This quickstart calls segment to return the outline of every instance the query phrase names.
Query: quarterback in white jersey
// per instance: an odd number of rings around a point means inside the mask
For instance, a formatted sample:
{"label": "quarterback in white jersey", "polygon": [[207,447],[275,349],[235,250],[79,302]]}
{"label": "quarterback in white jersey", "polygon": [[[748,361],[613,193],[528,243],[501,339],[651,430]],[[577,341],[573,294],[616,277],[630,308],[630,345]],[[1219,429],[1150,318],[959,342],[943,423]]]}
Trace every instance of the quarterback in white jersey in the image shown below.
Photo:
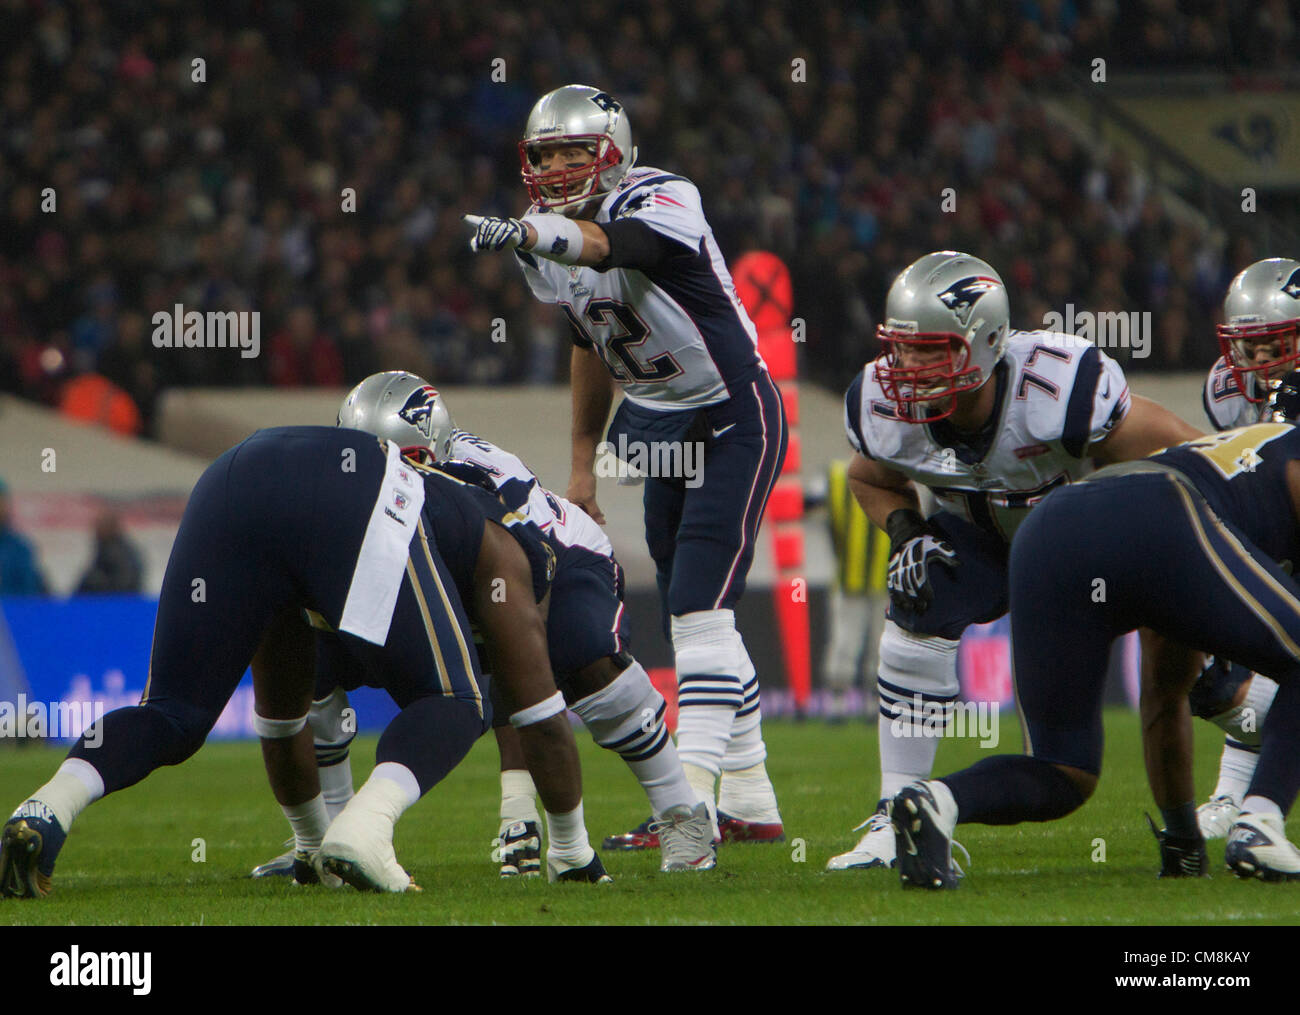
{"label": "quarterback in white jersey", "polygon": [[[612,96],[589,86],[570,85],[543,96],[531,111],[520,148],[522,175],[533,205],[522,219],[468,216],[474,251],[513,251],[534,297],[559,306],[572,326],[573,468],[566,496],[601,521],[593,466],[618,385],[625,396],[608,431],[609,446],[630,465],[649,458],[670,467],[652,469],[644,493],[646,532],[675,654],[679,691],[678,746],[689,779],[712,808],[719,774],[717,809],[723,840],[776,841],[785,835],[766,767],[756,672],[735,626],[734,606],[743,591],[766,502],[784,459],[787,437],[782,401],[758,353],[756,331],[742,306],[693,184],[679,175],[653,168],[636,168],[627,114]],[[655,841],[644,827],[606,841],[608,848],[644,848]]]}
{"label": "quarterback in white jersey", "polygon": [[[858,828],[866,830],[857,846],[827,863],[830,870],[893,866],[896,848],[886,805],[906,784],[929,776],[937,749],[934,719],[948,720],[959,692],[955,658],[961,633],[969,624],[992,621],[1008,611],[1007,554],[1011,539],[1026,514],[1056,487],[1081,479],[1095,464],[1137,458],[1200,433],[1153,402],[1130,395],[1121,367],[1092,344],[1070,335],[1044,331],[1011,332],[1006,287],[990,265],[962,252],[940,251],[921,258],[897,277],[886,299],[887,322],[878,330],[885,351],[852,381],[845,398],[845,429],[856,454],[849,471],[850,485],[870,520],[887,531],[892,546],[887,582],[891,603],[879,649],[880,743],[882,783],[876,812]],[[927,519],[921,514],[916,485],[930,489],[940,508]]]}
{"label": "quarterback in white jersey", "polygon": [[[1210,370],[1203,391],[1204,408],[1213,427],[1220,432],[1273,419],[1274,400],[1288,372],[1296,368],[1300,353],[1297,329],[1300,324],[1300,261],[1272,257],[1251,264],[1233,279],[1224,300],[1224,323],[1216,329],[1222,354]],[[1218,781],[1209,801],[1198,809],[1198,823],[1205,838],[1224,837],[1236,819],[1259,758],[1259,731],[1277,690],[1276,683],[1229,661],[1211,659],[1192,694],[1193,712],[1221,726],[1227,734],[1221,758]]]}

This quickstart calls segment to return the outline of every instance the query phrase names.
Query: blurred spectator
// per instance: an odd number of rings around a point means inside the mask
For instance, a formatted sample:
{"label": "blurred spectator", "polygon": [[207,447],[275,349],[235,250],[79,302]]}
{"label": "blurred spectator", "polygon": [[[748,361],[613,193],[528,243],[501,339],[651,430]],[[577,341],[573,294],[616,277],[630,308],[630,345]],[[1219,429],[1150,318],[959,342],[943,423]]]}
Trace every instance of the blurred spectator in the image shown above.
{"label": "blurred spectator", "polygon": [[75,590],[77,595],[98,594],[130,594],[140,592],[143,575],[142,559],[138,550],[124,534],[119,513],[110,508],[102,512],[96,520],[94,557]]}
{"label": "blurred spectator", "polygon": [[[433,370],[440,383],[556,380],[564,371],[564,327],[539,317],[509,260],[471,258],[460,218],[465,211],[517,214],[527,207],[515,148],[529,106],[541,92],[575,80],[601,85],[625,102],[642,162],[691,177],[728,258],[762,246],[790,264],[810,372],[835,384],[868,354],[890,280],[912,259],[938,247],[967,248],[997,266],[1012,286],[1014,324],[1038,328],[1043,313],[1096,298],[1163,316],[1169,348],[1144,363],[1184,365],[1202,344],[1233,268],[1270,252],[1179,224],[1125,154],[1094,151],[1048,119],[1042,99],[1059,69],[1086,72],[1098,55],[1120,70],[1190,68],[1255,74],[1295,69],[1299,0],[929,0],[840,5],[649,0],[635,16],[612,15],[607,2],[573,0],[560,19],[501,0],[407,0],[401,3],[302,5],[204,1],[150,6],[83,0],[72,17],[62,4],[0,3],[0,172],[0,387],[53,405],[69,376],[99,373],[125,391],[149,428],[159,390],[176,384],[348,385],[381,365]],[[178,303],[201,311],[258,310],[262,315],[262,355],[153,349],[147,321]],[[203,83],[190,76],[195,53],[210,53]],[[956,209],[939,208],[947,187],[956,194]],[[496,57],[504,59],[505,80],[491,77]],[[506,342],[489,339],[504,320]]]}
{"label": "blurred spectator", "polygon": [[46,595],[48,590],[45,579],[38,566],[35,553],[29,541],[12,527],[12,507],[7,483],[0,478],[0,596],[13,595]]}

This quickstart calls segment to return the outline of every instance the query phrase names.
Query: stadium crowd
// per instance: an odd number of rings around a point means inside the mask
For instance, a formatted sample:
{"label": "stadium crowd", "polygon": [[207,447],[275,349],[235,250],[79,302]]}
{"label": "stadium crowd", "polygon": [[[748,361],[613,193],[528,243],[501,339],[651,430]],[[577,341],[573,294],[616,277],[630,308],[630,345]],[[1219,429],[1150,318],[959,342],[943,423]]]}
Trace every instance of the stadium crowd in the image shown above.
{"label": "stadium crowd", "polygon": [[[1038,96],[1052,74],[1101,54],[1115,67],[1271,68],[1295,63],[1296,2],[1238,4],[1223,0],[916,0],[847,6],[651,1],[632,11],[592,0],[524,7],[501,0],[286,3],[0,2],[0,179],[0,388],[57,405],[70,378],[93,371],[128,393],[148,433],[159,391],[173,384],[345,385],[374,370],[401,366],[445,382],[551,381],[564,375],[568,336],[558,314],[535,303],[505,259],[470,258],[461,213],[519,214],[525,205],[515,145],[535,97],[568,81],[598,83],[626,103],[642,162],[686,175],[699,186],[721,247],[731,258],[758,246],[778,252],[791,266],[812,376],[838,386],[876,348],[872,334],[890,280],[906,264],[930,248],[965,248],[997,265],[1013,290],[1013,324],[1033,328],[1070,302],[1083,309],[1154,312],[1155,349],[1131,367],[1204,369],[1215,355],[1212,321],[1228,279],[1262,252],[1244,235],[1223,237],[1177,221],[1124,155],[1097,152],[1047,122]],[[181,303],[187,310],[259,310],[262,355],[154,349],[152,315]],[[955,211],[941,209],[941,193],[954,188]],[[495,320],[505,321],[504,342],[489,339]]]}

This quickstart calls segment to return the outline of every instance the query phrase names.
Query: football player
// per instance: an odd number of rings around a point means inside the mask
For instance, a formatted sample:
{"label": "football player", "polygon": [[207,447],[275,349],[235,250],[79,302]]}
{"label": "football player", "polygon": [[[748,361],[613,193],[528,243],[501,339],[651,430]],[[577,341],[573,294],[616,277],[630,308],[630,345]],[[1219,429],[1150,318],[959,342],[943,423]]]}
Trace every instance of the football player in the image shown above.
{"label": "football player", "polygon": [[[663,722],[666,702],[625,646],[621,572],[606,534],[579,507],[543,488],[534,473],[516,456],[454,425],[444,397],[423,379],[404,371],[374,374],[351,390],[339,408],[338,425],[371,433],[398,444],[404,454],[495,490],[509,509],[536,525],[553,544],[556,556],[547,617],[547,640],[551,668],[568,704],[589,729],[597,743],[619,754],[644,788],[656,818],[664,871],[708,870],[715,866],[714,831],[707,809],[686,781],[675,747]],[[524,762],[519,736],[497,708],[493,724],[502,760],[500,826],[496,847],[503,877],[540,873],[540,825],[535,786]],[[310,715],[328,808],[340,809],[352,793],[352,777],[343,714],[348,703],[344,687],[357,685],[345,658],[327,648],[318,658],[318,689],[325,697],[313,703]],[[257,869],[253,876],[287,872],[292,854]]]}
{"label": "football player", "polygon": [[1200,668],[1198,650],[1235,660],[1279,684],[1264,730],[1259,762],[1229,835],[1224,859],[1239,876],[1276,880],[1300,880],[1300,852],[1286,838],[1284,820],[1300,786],[1300,587],[1279,563],[1300,558],[1300,428],[1275,421],[1232,430],[1174,447],[1145,461],[1113,466],[1054,494],[1019,527],[1010,555],[1010,607],[1018,699],[1026,729],[1026,755],[997,755],[955,774],[906,786],[891,802],[900,877],[905,885],[950,889],[959,883],[950,855],[952,832],[959,821],[1001,825],[1058,819],[1080,807],[1096,788],[1102,757],[1102,695],[1112,639],[1136,628],[1150,628],[1142,649],[1157,656],[1153,668],[1144,668],[1141,710],[1147,777],[1166,826],[1157,832],[1164,876],[1202,876],[1209,865],[1193,804],[1191,714],[1185,697]]}
{"label": "football player", "polygon": [[[533,205],[522,219],[468,216],[475,251],[512,251],[536,299],[559,305],[572,327],[572,471],[566,497],[602,523],[593,465],[618,384],[625,395],[607,435],[626,460],[667,448],[668,473],[645,478],[644,511],[648,549],[656,567],[667,631],[674,649],[679,692],[678,751],[691,785],[714,809],[714,785],[721,773],[716,809],[723,840],[777,841],[785,837],[776,797],[765,767],[758,679],[735,623],[734,607],[744,589],[759,525],[785,455],[787,432],[781,398],[758,352],[756,330],[741,305],[693,184],[672,172],[634,165],[636,157],[626,111],[612,96],[595,88],[571,84],[543,96],[531,111],[520,147],[523,178]],[[653,848],[655,836],[646,826],[605,841],[609,848]],[[703,466],[692,476],[686,466],[702,448]]]}
{"label": "football player", "polygon": [[[1204,408],[1215,430],[1220,431],[1276,418],[1274,399],[1282,378],[1300,359],[1296,325],[1300,325],[1300,261],[1273,257],[1250,265],[1233,279],[1224,301],[1224,323],[1216,329],[1222,354],[1210,370],[1203,393]],[[1209,660],[1203,677],[1192,691],[1193,714],[1211,719],[1227,732],[1217,783],[1209,801],[1198,808],[1198,823],[1206,839],[1224,837],[1238,813],[1258,759],[1260,729],[1277,687],[1272,681],[1226,660]]]}
{"label": "football player", "polygon": [[[278,800],[293,827],[302,862],[362,889],[399,892],[414,886],[394,855],[393,831],[400,814],[455,767],[492,720],[488,691],[472,645],[471,615],[483,631],[505,702],[551,819],[548,864],[559,879],[587,881],[609,880],[584,830],[578,751],[546,658],[544,623],[539,609],[553,566],[542,541],[488,492],[404,460],[397,445],[355,431],[321,427],[284,427],[259,431],[218,458],[201,476],[187,504],[164,576],[143,703],[104,715],[93,738],[83,734],[53,777],[20,805],[0,833],[0,894],[40,897],[49,893],[55,861],[76,816],[96,799],[135,784],[161,765],[177,765],[198,751],[251,662],[259,731]],[[327,823],[306,722],[314,681],[312,639],[303,611],[337,632],[346,650],[402,707],[381,736],[372,775],[332,822]],[[494,598],[498,580],[508,594]]]}
{"label": "football player", "polygon": [[[992,266],[968,254],[944,250],[921,257],[900,274],[887,294],[886,319],[877,332],[884,351],[852,381],[845,398],[847,438],[857,453],[850,466],[850,484],[869,519],[887,532],[891,545],[887,581],[891,604],[880,643],[878,688],[883,720],[879,725],[881,788],[876,812],[858,828],[865,831],[853,850],[830,859],[828,870],[892,867],[895,856],[887,802],[911,781],[929,776],[937,750],[936,717],[946,726],[959,692],[956,662],[959,638],[967,625],[995,620],[1007,611],[1007,554],[1010,540],[1025,517],[1053,490],[1080,479],[1099,462],[1124,461],[1197,435],[1199,431],[1151,401],[1130,395],[1121,367],[1089,342],[1060,332],[1011,330],[1006,287]],[[925,518],[914,483],[930,489],[939,511]]]}

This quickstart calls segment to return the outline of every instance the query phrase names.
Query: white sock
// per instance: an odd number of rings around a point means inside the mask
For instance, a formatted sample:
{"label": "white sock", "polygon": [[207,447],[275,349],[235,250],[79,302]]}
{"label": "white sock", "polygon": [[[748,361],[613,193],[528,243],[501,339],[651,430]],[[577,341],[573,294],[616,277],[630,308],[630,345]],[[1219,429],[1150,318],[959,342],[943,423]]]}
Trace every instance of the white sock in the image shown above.
{"label": "white sock", "polygon": [[583,805],[580,801],[576,808],[570,812],[557,814],[548,811],[546,815],[547,821],[549,844],[547,853],[548,859],[560,860],[572,866],[585,866],[594,855],[585,826]]}
{"label": "white sock", "polygon": [[780,824],[781,820],[775,793],[764,763],[760,761],[757,765],[738,771],[722,771],[719,792],[718,809],[733,817],[753,823]]}
{"label": "white sock", "polygon": [[699,802],[684,773],[677,749],[661,718],[665,710],[664,698],[654,687],[643,667],[634,661],[607,686],[573,704],[572,709],[583,721],[596,743],[619,754],[637,779],[648,797],[653,812],[657,817],[670,808],[683,805],[692,808]]}
{"label": "white sock", "polygon": [[1258,763],[1259,753],[1233,745],[1229,740],[1224,746],[1220,761],[1218,782],[1213,792],[1212,797],[1228,796],[1237,802],[1242,801],[1246,794]]}
{"label": "white sock", "polygon": [[718,775],[696,765],[683,762],[682,767],[687,781],[697,797],[697,802],[701,801],[706,804],[714,830],[716,839],[718,837],[717,814],[717,806],[715,800],[715,783]]}
{"label": "white sock", "polygon": [[1279,805],[1270,799],[1259,795],[1249,795],[1242,803],[1242,812],[1247,813],[1274,816],[1280,820],[1284,819]]}
{"label": "white sock", "polygon": [[503,826],[518,821],[529,821],[540,823],[536,802],[537,790],[530,774],[527,770],[504,770],[500,773],[501,789],[501,802],[499,816]]}
{"label": "white sock", "polygon": [[729,609],[694,612],[670,618],[678,684],[678,711],[677,751],[683,765],[692,764],[717,775],[732,731],[735,713],[741,709],[744,699],[741,672],[743,648],[734,625],[734,612]]}
{"label": "white sock", "polygon": [[48,807],[65,833],[69,831],[74,820],[86,807],[104,795],[104,787],[102,778],[94,767],[81,758],[69,758],[64,760],[52,778],[32,794],[29,799],[38,801]]}
{"label": "white sock", "polygon": [[296,850],[313,853],[318,851],[331,818],[327,811],[323,795],[319,793],[309,801],[294,805],[280,805],[293,830]]}
{"label": "white sock", "polygon": [[[881,699],[878,735],[881,770],[881,798],[890,799],[912,781],[928,779],[931,774],[940,739],[935,728],[937,715],[943,715],[942,728],[946,731],[959,689],[956,671],[957,642],[935,637],[913,635],[887,620],[879,648],[880,664],[878,687]],[[917,712],[917,695],[921,697],[921,712]]]}

